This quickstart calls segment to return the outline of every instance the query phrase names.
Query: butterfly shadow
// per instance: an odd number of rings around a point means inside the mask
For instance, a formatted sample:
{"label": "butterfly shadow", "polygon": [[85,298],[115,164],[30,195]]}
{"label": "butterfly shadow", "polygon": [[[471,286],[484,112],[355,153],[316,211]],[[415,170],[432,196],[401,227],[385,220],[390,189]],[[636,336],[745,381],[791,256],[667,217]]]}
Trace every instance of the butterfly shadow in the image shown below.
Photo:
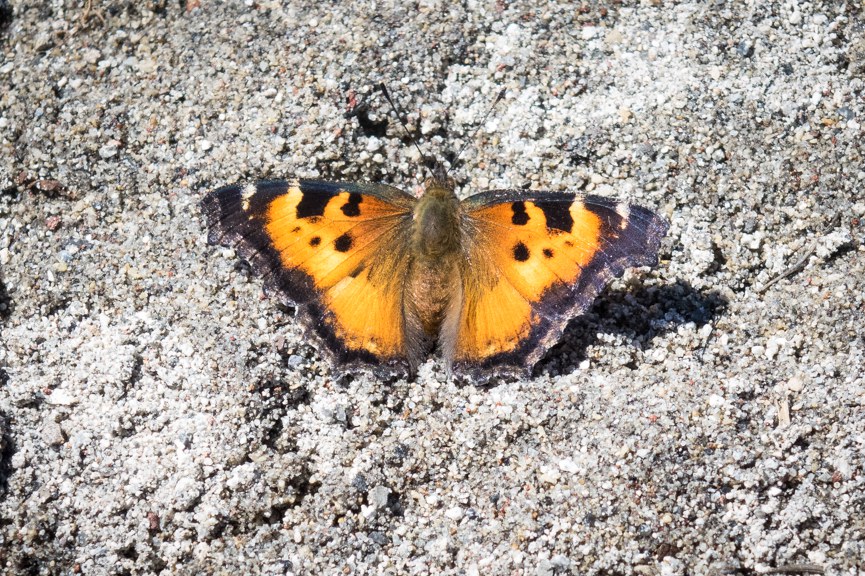
{"label": "butterfly shadow", "polygon": [[[10,419],[5,412],[0,411],[0,498],[4,497],[8,492],[8,480],[13,475],[14,470],[11,464],[11,460],[17,449],[10,427]],[[8,376],[4,370],[0,367],[0,387],[4,387],[8,380]]]}
{"label": "butterfly shadow", "polygon": [[552,377],[573,372],[580,363],[588,359],[587,349],[600,341],[599,334],[609,334],[627,343],[631,359],[623,365],[636,371],[643,362],[642,351],[649,348],[654,338],[688,323],[694,323],[697,328],[713,322],[726,308],[728,301],[720,292],[713,290],[699,290],[682,280],[665,286],[639,286],[630,290],[606,291],[598,298],[588,312],[570,322],[558,344],[551,349],[534,367],[533,377],[548,372]]}
{"label": "butterfly shadow", "polygon": [[7,320],[11,315],[13,311],[13,302],[6,286],[2,279],[2,270],[0,270],[0,322]]}

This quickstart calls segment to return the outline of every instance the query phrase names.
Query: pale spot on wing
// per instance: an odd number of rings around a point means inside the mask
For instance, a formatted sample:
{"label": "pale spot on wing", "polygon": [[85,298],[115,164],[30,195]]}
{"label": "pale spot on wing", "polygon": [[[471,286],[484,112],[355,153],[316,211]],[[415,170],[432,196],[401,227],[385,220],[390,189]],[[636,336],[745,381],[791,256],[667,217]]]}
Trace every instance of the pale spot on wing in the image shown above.
{"label": "pale spot on wing", "polygon": [[250,204],[250,200],[256,192],[257,188],[255,184],[247,184],[243,189],[241,194],[242,204],[242,208],[244,212],[249,211]]}
{"label": "pale spot on wing", "polygon": [[630,208],[628,204],[621,202],[616,205],[615,211],[621,218],[620,230],[624,230],[628,228],[629,222],[630,212]]}

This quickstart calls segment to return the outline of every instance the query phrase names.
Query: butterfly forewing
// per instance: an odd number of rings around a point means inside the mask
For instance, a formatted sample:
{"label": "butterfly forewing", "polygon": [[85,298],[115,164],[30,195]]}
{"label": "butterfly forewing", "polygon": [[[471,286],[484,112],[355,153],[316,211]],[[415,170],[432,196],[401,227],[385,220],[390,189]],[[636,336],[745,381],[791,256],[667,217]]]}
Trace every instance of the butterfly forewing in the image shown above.
{"label": "butterfly forewing", "polygon": [[228,186],[212,192],[202,201],[210,229],[209,242],[234,246],[265,277],[268,290],[279,294],[286,303],[296,306],[305,323],[323,339],[336,360],[345,363],[354,360],[395,365],[401,364],[404,355],[401,317],[402,283],[409,261],[407,237],[410,233],[411,211],[416,199],[395,188],[379,185],[296,180],[263,182],[244,186]]}
{"label": "butterfly forewing", "polygon": [[546,192],[492,191],[470,197],[463,202],[466,258],[463,275],[465,302],[459,330],[455,360],[458,369],[528,370],[561,334],[568,320],[586,310],[603,287],[627,267],[656,264],[658,246],[668,226],[659,216],[643,208],[600,197]]}

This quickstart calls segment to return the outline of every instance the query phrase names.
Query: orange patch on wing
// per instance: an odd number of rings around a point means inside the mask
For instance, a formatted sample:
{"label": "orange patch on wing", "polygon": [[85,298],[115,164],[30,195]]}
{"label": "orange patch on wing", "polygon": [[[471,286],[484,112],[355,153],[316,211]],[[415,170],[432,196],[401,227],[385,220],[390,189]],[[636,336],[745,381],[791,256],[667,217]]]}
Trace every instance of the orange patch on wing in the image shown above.
{"label": "orange patch on wing", "polygon": [[531,306],[520,294],[514,286],[506,281],[500,281],[491,287],[466,286],[464,307],[457,339],[456,360],[475,360],[514,350],[520,342],[530,335],[532,324],[535,320]]}
{"label": "orange patch on wing", "polygon": [[346,215],[345,206],[351,206],[349,192],[343,192],[328,200],[321,214],[303,218],[297,218],[298,206],[304,197],[300,187],[292,186],[285,194],[274,199],[268,207],[265,228],[285,268],[297,268],[308,274],[313,280],[317,288],[327,289],[352,272],[379,247],[375,240],[393,228],[380,220],[402,214],[394,206],[364,194],[361,202],[353,204],[357,212],[355,216]]}
{"label": "orange patch on wing", "polygon": [[331,286],[324,295],[323,302],[332,313],[334,333],[349,350],[363,350],[382,357],[393,357],[403,353],[403,338],[401,322],[397,321],[401,316],[401,303],[400,292],[391,286],[375,285],[369,281],[369,271],[364,271],[356,277],[346,276]]}
{"label": "orange patch on wing", "polygon": [[385,247],[404,211],[398,207],[371,196],[342,192],[324,201],[307,216],[298,218],[307,209],[300,207],[304,197],[302,187],[295,185],[269,203],[265,219],[265,229],[284,267],[303,271],[311,278],[324,306],[331,314],[326,321],[332,324],[334,336],[349,350],[363,350],[380,357],[393,357],[403,354],[403,338],[401,321],[401,292],[381,274],[376,274],[373,282],[369,275],[374,264],[379,266],[390,257]]}
{"label": "orange patch on wing", "polygon": [[494,205],[477,211],[471,215],[482,222],[481,233],[489,239],[492,264],[522,296],[533,303],[539,302],[547,290],[557,283],[570,285],[574,283],[599,249],[601,222],[594,213],[586,209],[580,200],[568,204],[563,202],[559,208],[568,211],[573,222],[570,232],[548,227],[546,215],[543,210],[530,201],[524,202],[524,210],[527,218],[524,224],[518,225],[512,223],[513,212],[510,204]]}
{"label": "orange patch on wing", "polygon": [[574,201],[570,208],[570,213],[573,220],[573,224],[570,235],[574,238],[574,246],[566,246],[568,255],[582,268],[588,264],[598,251],[601,233],[601,221],[595,213],[585,208],[583,201]]}

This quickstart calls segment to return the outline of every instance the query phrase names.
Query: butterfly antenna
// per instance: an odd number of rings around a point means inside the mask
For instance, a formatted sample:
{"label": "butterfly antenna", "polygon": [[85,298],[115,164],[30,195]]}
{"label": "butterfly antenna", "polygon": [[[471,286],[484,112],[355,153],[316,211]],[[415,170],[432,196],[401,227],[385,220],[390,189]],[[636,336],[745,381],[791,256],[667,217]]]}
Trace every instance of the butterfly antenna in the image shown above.
{"label": "butterfly antenna", "polygon": [[388,90],[384,83],[379,83],[378,87],[395,113],[405,133],[411,141],[414,146],[419,153],[425,168],[429,171],[430,169],[427,163],[427,156],[422,151],[416,141],[408,130],[404,121],[402,112],[392,99]]}
{"label": "butterfly antenna", "polygon": [[473,140],[480,129],[486,122],[492,112],[498,104],[504,97],[507,89],[501,89],[480,123],[476,127],[474,131],[464,144],[457,154],[451,166],[455,167],[461,155]]}

